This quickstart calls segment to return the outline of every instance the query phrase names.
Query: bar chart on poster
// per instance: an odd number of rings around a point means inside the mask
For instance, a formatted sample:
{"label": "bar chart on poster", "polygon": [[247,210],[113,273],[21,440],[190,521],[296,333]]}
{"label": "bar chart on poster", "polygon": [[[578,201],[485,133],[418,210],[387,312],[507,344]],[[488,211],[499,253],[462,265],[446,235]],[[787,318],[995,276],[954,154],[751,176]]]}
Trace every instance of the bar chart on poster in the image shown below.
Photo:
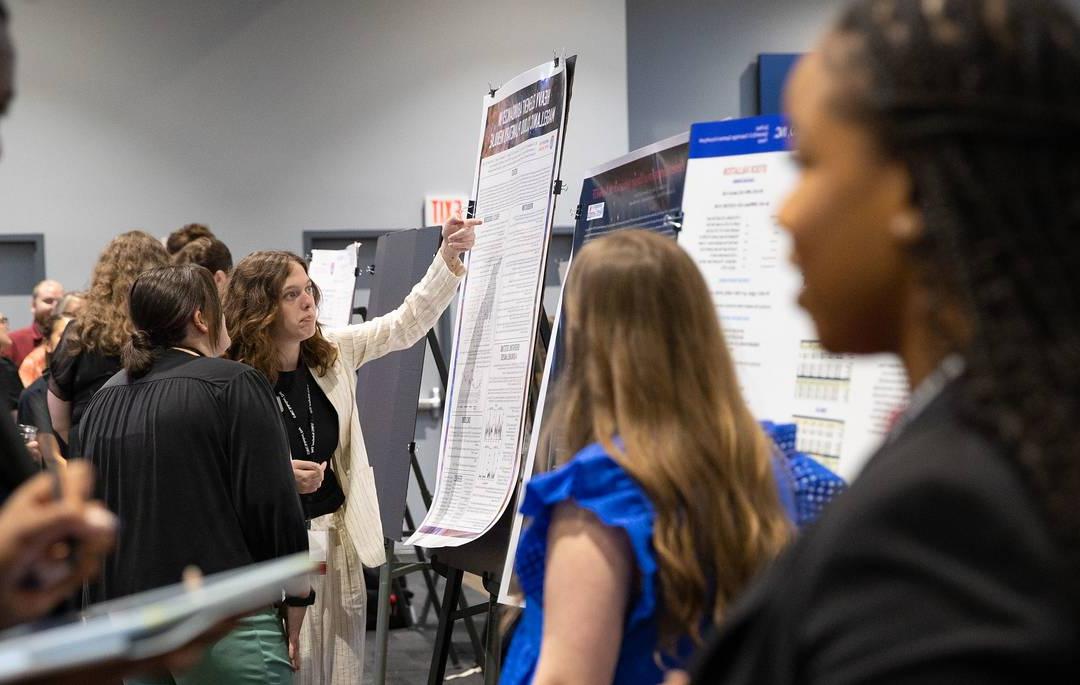
{"label": "bar chart on poster", "polygon": [[782,117],[769,116],[693,125],[691,132],[683,204],[683,230],[678,239],[699,265],[712,292],[744,395],[757,418],[798,424],[798,448],[849,480],[856,476],[866,460],[885,435],[894,416],[907,404],[907,383],[899,360],[888,356],[861,357],[830,353],[819,344],[812,323],[796,304],[802,278],[788,260],[790,241],[776,219],[781,204],[797,180],[797,171],[788,149],[791,132]]}

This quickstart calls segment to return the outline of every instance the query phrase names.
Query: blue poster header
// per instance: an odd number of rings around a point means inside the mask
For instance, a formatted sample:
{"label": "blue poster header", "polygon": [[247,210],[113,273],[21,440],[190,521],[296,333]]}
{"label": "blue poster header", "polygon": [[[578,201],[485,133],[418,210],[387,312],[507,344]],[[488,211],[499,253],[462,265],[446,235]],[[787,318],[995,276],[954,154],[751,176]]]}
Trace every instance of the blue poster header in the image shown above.
{"label": "blue poster header", "polygon": [[720,157],[786,151],[793,133],[785,118],[778,115],[771,115],[748,118],[695,124],[691,127],[689,159]]}

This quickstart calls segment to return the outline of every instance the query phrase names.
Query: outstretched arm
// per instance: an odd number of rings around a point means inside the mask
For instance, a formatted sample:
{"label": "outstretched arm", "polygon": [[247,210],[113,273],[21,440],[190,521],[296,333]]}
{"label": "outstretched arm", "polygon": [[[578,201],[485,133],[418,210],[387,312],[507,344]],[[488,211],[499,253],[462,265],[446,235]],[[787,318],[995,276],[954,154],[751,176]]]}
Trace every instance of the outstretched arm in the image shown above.
{"label": "outstretched arm", "polygon": [[475,228],[481,221],[476,219],[463,219],[457,214],[442,226],[443,244],[426,274],[397,309],[367,322],[335,331],[332,338],[338,343],[344,362],[354,368],[391,352],[409,348],[425,336],[436,323],[453,298],[465,271],[458,255],[475,245]]}

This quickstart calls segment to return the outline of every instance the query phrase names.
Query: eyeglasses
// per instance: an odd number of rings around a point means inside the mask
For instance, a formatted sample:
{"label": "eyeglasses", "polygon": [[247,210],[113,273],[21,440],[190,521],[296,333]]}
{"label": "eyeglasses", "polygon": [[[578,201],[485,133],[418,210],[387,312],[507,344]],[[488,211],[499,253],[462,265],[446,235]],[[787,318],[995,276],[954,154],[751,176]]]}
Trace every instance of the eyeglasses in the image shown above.
{"label": "eyeglasses", "polygon": [[9,322],[8,317],[4,316],[5,315],[0,315],[0,325],[7,325]]}

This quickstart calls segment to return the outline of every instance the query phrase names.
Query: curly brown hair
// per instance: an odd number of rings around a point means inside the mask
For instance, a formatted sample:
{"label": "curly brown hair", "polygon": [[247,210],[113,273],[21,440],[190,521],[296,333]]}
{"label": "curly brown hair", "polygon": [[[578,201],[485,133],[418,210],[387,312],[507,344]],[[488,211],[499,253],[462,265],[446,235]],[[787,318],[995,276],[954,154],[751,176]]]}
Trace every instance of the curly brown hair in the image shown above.
{"label": "curly brown hair", "polygon": [[[286,251],[257,251],[242,259],[236,266],[225,295],[224,308],[226,323],[232,342],[226,357],[249,365],[266,375],[271,384],[277,383],[279,368],[279,360],[271,332],[278,316],[283,287],[289,273],[291,264],[298,264],[308,273],[307,262],[297,255]],[[301,362],[323,377],[337,359],[337,348],[322,335],[321,325],[316,324],[315,335],[301,343]],[[312,283],[316,306],[322,297],[318,286]]]}
{"label": "curly brown hair", "polygon": [[93,351],[108,356],[118,356],[133,332],[128,310],[128,297],[132,284],[141,273],[153,268],[168,265],[168,254],[159,240],[142,231],[129,231],[114,238],[103,250],[94,268],[86,303],[71,327],[67,344],[72,355],[85,351]]}

